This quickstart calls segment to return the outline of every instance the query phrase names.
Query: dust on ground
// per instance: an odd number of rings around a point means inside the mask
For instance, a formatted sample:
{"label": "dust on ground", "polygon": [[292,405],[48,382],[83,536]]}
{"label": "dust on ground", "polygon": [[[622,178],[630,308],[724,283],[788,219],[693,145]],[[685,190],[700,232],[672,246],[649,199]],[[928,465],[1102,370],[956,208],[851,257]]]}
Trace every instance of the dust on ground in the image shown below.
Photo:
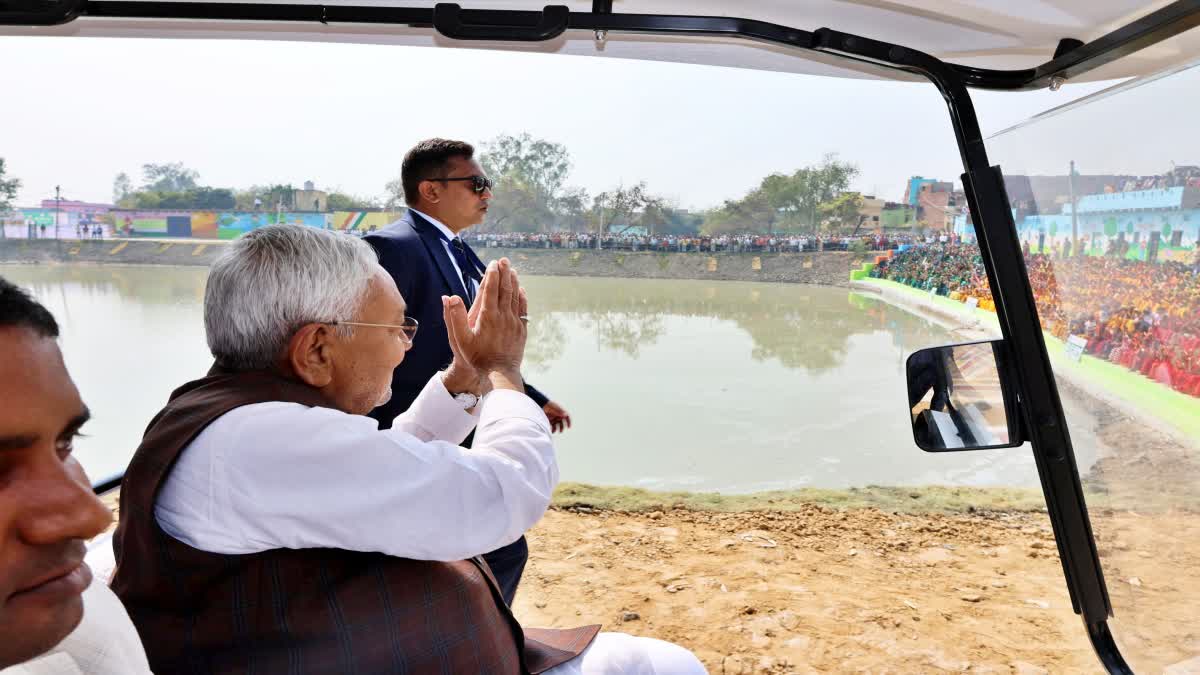
{"label": "dust on ground", "polygon": [[[527,625],[564,626],[598,622],[613,630],[666,639],[693,649],[712,673],[871,672],[1097,672],[1098,666],[1078,617],[1073,613],[1047,516],[1038,513],[902,514],[870,509],[842,510],[815,505],[788,512],[713,513],[681,509],[635,513],[588,509],[552,510],[529,535],[531,557],[514,610]],[[1115,599],[1140,603],[1153,623],[1140,626],[1148,636],[1171,631],[1166,642],[1184,642],[1193,629],[1177,615],[1194,611],[1194,604],[1182,602],[1172,584],[1172,573],[1199,565],[1195,546],[1182,547],[1166,560],[1152,558],[1156,534],[1165,528],[1183,539],[1200,537],[1200,523],[1194,515],[1162,517],[1113,516],[1115,548],[1138,562],[1141,578],[1108,579]],[[1188,658],[1186,650],[1170,651],[1153,659],[1158,668]],[[1165,641],[1150,637],[1151,647]]]}

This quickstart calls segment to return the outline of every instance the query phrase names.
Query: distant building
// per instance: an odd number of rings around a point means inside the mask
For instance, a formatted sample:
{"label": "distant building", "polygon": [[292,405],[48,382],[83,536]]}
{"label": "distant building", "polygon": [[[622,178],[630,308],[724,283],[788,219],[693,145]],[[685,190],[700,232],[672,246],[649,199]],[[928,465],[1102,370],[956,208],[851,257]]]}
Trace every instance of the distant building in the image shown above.
{"label": "distant building", "polygon": [[908,206],[915,208],[919,208],[919,196],[923,190],[927,189],[927,186],[934,186],[928,189],[934,192],[948,191],[952,191],[952,184],[948,183],[932,178],[927,178],[920,176],[913,176],[908,181],[905,192],[904,201]]}
{"label": "distant building", "polygon": [[294,190],[292,196],[292,204],[294,209],[298,211],[302,211],[323,212],[328,210],[328,196],[327,192],[315,189],[313,181],[305,181],[303,189]]}
{"label": "distant building", "polygon": [[906,203],[886,202],[880,212],[880,224],[882,228],[891,229],[911,228],[916,224],[916,209],[907,205]]}
{"label": "distant building", "polygon": [[860,221],[865,228],[876,229],[882,227],[882,212],[887,202],[872,195],[861,195],[862,203],[859,209],[858,213],[860,217]]}
{"label": "distant building", "polygon": [[953,226],[953,220],[962,201],[956,198],[953,183],[914,175],[908,182],[904,198],[904,204],[915,210],[913,222],[927,228],[946,229]]}
{"label": "distant building", "polygon": [[1011,204],[1017,209],[1018,219],[1028,215],[1050,215],[1062,213],[1069,204],[1072,191],[1075,196],[1143,192],[1177,188],[1200,189],[1200,167],[1193,165],[1173,165],[1161,175],[1141,176],[1122,174],[1106,174],[1088,175],[1077,172],[1073,179],[1066,173],[1048,176],[1005,175],[1005,185]]}

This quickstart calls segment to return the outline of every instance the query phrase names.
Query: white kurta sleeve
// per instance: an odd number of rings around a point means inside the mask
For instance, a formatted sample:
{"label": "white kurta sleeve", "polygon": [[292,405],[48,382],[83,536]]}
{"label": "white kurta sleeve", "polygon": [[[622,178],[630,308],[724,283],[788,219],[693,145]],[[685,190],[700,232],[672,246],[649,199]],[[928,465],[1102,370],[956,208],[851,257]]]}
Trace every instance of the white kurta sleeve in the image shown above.
{"label": "white kurta sleeve", "polygon": [[436,373],[429,381],[407,410],[395,418],[391,428],[406,432],[424,441],[443,440],[457,444],[461,443],[475,426],[478,421],[476,416],[465,411],[458,402],[454,400],[445,387],[440,373]]}
{"label": "white kurta sleeve", "polygon": [[435,395],[441,379],[435,377],[419,400],[405,429],[378,430],[375,420],[334,410],[287,403],[265,403],[238,408],[215,421],[184,451],[159,495],[154,512],[166,532],[192,546],[218,553],[247,553],[270,549],[327,547],[380,552],[407,558],[452,561],[487,552],[516,540],[543,516],[559,476],[549,424],[543,412],[523,393],[496,390],[483,399],[474,449],[466,449],[445,440],[426,441],[414,434],[456,438],[466,426],[461,408],[440,415]]}

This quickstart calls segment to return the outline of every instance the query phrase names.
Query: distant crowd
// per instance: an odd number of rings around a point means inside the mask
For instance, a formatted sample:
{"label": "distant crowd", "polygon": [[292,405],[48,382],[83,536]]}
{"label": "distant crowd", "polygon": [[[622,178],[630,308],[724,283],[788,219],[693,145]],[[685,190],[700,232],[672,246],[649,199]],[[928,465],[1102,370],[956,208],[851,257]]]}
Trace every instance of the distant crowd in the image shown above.
{"label": "distant crowd", "polygon": [[[1075,334],[1088,340],[1084,352],[1127,368],[1184,393],[1200,398],[1200,251],[1192,265],[1175,262],[1154,263],[1126,259],[1121,255],[1059,258],[1026,250],[1025,259],[1043,328],[1062,341]],[[871,270],[872,277],[888,279],[943,295],[977,299],[982,304],[991,304],[991,294],[979,250],[974,244],[949,242],[916,247],[894,255]]]}
{"label": "distant crowd", "polygon": [[[841,251],[856,249],[855,242],[862,242],[858,247],[864,250],[891,250],[905,244],[914,244],[925,239],[910,234],[890,235],[837,236],[782,234],[729,234],[713,236],[697,235],[605,234],[598,248],[615,250],[674,252],[758,252],[767,253]],[[524,233],[512,232],[472,233],[465,238],[469,243],[482,247],[560,249],[582,249],[597,248],[597,236],[593,232]]]}

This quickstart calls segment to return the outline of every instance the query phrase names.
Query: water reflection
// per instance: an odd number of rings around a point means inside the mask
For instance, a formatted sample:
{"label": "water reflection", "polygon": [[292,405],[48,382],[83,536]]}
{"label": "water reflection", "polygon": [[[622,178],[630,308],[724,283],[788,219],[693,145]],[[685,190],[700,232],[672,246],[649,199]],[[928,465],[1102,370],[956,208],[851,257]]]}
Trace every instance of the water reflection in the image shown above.
{"label": "water reflection", "polygon": [[582,319],[602,347],[637,359],[641,350],[657,343],[666,333],[664,317],[673,316],[726,320],[743,329],[752,342],[751,357],[757,361],[771,361],[792,369],[818,374],[833,369],[845,360],[850,336],[876,331],[889,332],[898,351],[938,343],[947,333],[930,322],[859,293],[835,292],[833,303],[828,289],[794,285],[733,282],[532,277],[525,279],[538,320],[531,325],[530,342],[531,362],[548,371],[565,345],[561,320],[565,316]]}
{"label": "water reflection", "polygon": [[[1024,449],[932,457],[914,447],[908,425],[903,360],[913,349],[956,341],[939,326],[875,299],[835,288],[753,283],[577,278],[526,277],[532,317],[526,370],[531,380],[571,410],[576,426],[558,439],[563,480],[669,489],[741,492],[786,488],[908,484],[1037,485],[1032,462]],[[3,266],[0,273],[29,288],[62,320],[64,354],[96,418],[78,447],[86,467],[97,475],[122,469],[148,421],[175,387],[204,373],[210,362],[201,324],[205,269],[83,266]]]}

